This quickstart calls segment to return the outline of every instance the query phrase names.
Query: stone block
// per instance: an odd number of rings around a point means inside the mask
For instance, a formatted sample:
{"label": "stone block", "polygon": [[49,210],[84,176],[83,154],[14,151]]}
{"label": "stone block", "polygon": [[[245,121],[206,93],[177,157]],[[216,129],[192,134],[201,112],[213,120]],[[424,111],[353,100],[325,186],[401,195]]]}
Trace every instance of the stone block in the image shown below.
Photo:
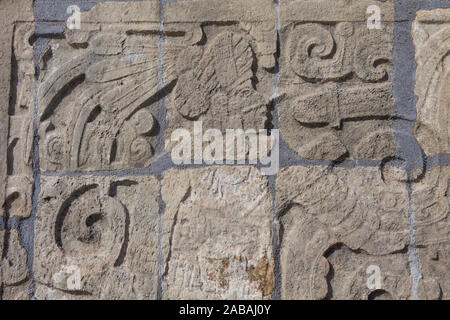
{"label": "stone block", "polygon": [[273,219],[271,195],[267,185],[267,177],[261,176],[257,169],[249,167],[213,167],[204,169],[172,170],[165,172],[162,182],[162,198],[166,205],[163,220],[163,299],[265,299],[270,298],[274,288],[272,241],[272,223]]}
{"label": "stone block", "polygon": [[35,222],[34,259],[33,270],[37,286],[36,297],[40,299],[156,299],[157,290],[158,240],[158,211],[159,182],[153,177],[53,177],[47,176],[42,178],[38,212]]}
{"label": "stone block", "polygon": [[[282,279],[281,299],[374,299],[379,298],[406,299],[411,297],[411,286],[408,249],[410,238],[408,211],[408,194],[406,184],[399,181],[399,170],[392,167],[352,168],[339,168],[303,166],[283,168],[278,175],[276,185],[276,207],[280,222],[280,255]],[[380,282],[378,286],[368,286],[368,281],[375,269]]]}

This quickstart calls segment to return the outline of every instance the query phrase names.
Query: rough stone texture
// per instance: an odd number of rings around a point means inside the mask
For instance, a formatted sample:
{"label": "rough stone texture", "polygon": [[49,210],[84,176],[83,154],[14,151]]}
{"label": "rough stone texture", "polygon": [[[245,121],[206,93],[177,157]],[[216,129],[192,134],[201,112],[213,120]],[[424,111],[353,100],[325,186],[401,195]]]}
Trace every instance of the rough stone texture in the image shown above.
{"label": "rough stone texture", "polygon": [[369,6],[376,5],[380,8],[381,21],[386,22],[394,22],[394,1],[390,0],[336,0],[332,1],[328,0],[280,0],[280,14],[284,21],[294,22],[305,21],[316,21],[321,23],[338,22],[366,22],[368,17],[366,13]]}
{"label": "rough stone texture", "polygon": [[29,279],[27,265],[26,266],[27,259],[27,255],[20,243],[18,233],[16,230],[4,230],[0,232],[0,253],[2,254],[0,262],[0,298],[6,300],[23,300],[28,299],[28,293]]}
{"label": "rough stone texture", "polygon": [[[391,119],[394,114],[394,105],[392,75],[393,43],[393,24],[384,22],[381,30],[367,28],[366,18],[361,17],[361,6],[366,8],[375,1],[347,1],[351,5],[344,5],[344,1],[338,2],[322,1],[309,5],[302,1],[284,1],[281,6],[280,20],[281,24],[281,40],[284,45],[280,53],[280,92],[282,96],[279,108],[281,134],[289,146],[302,157],[309,159],[341,160],[346,158],[361,159],[381,159],[395,155],[395,142]],[[383,5],[382,13],[389,14],[393,11],[392,3],[388,2]],[[345,17],[341,12],[345,7]]]}
{"label": "rough stone texture", "polygon": [[276,186],[277,198],[276,206],[281,225],[280,242],[281,240],[282,298],[289,299],[321,299],[325,298],[346,299],[366,299],[377,294],[368,289],[365,284],[367,277],[366,270],[369,265],[378,265],[381,271],[383,296],[403,300],[411,295],[407,248],[409,241],[408,196],[406,185],[397,181],[398,169],[386,167],[382,170],[378,168],[362,168],[292,167],[282,169],[279,173]]}
{"label": "rough stone texture", "polygon": [[10,300],[21,299],[28,299],[30,278],[27,266],[28,255],[23,247],[17,230],[7,228],[11,219],[29,217],[31,210],[32,177],[31,160],[32,132],[33,89],[34,81],[33,51],[32,44],[34,40],[32,6],[32,0],[22,0],[14,1],[8,0],[0,2],[0,59],[0,155],[4,158],[0,159],[0,220],[2,220],[0,227],[0,299]]}
{"label": "rough stone texture", "polygon": [[[418,12],[412,26],[412,32],[415,48],[415,58],[417,63],[415,92],[418,98],[417,106],[417,119],[414,133],[425,154],[432,156],[437,154],[450,153],[450,124],[449,120],[450,100],[448,88],[450,84],[450,44],[449,40],[450,30],[450,10],[438,9]],[[427,172],[422,180],[413,186],[412,201],[412,207],[416,221],[416,244],[419,248],[419,254],[422,276],[419,286],[419,297],[423,299],[450,299],[450,280],[448,276],[448,271],[450,267],[449,244],[450,235],[449,204],[450,179],[449,172],[449,167],[439,167]]]}
{"label": "rough stone texture", "polygon": [[417,66],[416,75],[416,83],[415,92],[418,98],[417,109],[417,120],[415,130],[415,135],[422,148],[427,155],[432,155],[450,152],[450,123],[449,119],[450,101],[450,90],[448,89],[450,85],[450,44],[449,40],[450,32],[450,10],[419,11],[413,24],[412,31],[414,39]]}
{"label": "rough stone texture", "polygon": [[0,114],[2,120],[0,124],[0,154],[4,157],[0,163],[0,199],[1,203],[0,216],[10,216],[27,217],[31,209],[32,172],[31,167],[32,133],[33,89],[34,82],[33,49],[32,44],[34,40],[33,23],[31,8],[32,1],[4,1],[0,5],[0,25],[2,32],[0,39],[1,46],[0,51],[0,63],[2,70],[0,77]]}
{"label": "rough stone texture", "polygon": [[[197,1],[168,3],[164,9],[164,29],[167,35],[163,48],[164,74],[164,83],[169,85],[170,97],[166,104],[168,116],[168,129],[166,133],[166,150],[171,151],[176,141],[171,141],[172,132],[179,128],[184,128],[193,132],[193,121],[202,121],[204,129],[216,129],[225,135],[226,129],[260,130],[270,128],[273,73],[275,66],[276,43],[277,36],[275,26],[275,4],[269,0],[253,0],[247,1],[234,0],[230,1]],[[170,35],[175,31],[184,32],[191,36],[183,41]]]}
{"label": "rough stone texture", "polygon": [[[449,96],[450,8],[448,1],[352,0],[210,0],[168,1],[0,0],[0,155],[0,299],[446,299],[450,299],[449,211],[450,173]],[[191,132],[195,121],[202,121],[203,132],[212,128],[223,134],[228,129],[280,129],[280,169],[274,177],[266,177],[254,166],[211,166],[204,163],[177,167],[170,159],[172,133],[181,127]],[[69,4],[81,7],[81,29],[66,28]],[[367,29],[368,6],[380,7],[382,29]],[[368,288],[368,267],[380,267],[381,288]]]}
{"label": "rough stone texture", "polygon": [[159,3],[154,1],[139,3],[112,3],[100,4],[81,16],[84,28],[71,30],[67,29],[65,38],[52,40],[47,50],[40,58],[40,74],[38,95],[39,109],[40,162],[42,170],[112,169],[141,168],[149,165],[155,152],[156,136],[159,129],[155,118],[157,105],[155,98],[160,92],[158,85],[158,39]]}
{"label": "rough stone texture", "polygon": [[[157,199],[159,192],[159,183],[154,177],[123,177],[119,178],[91,177],[43,177],[39,202],[39,211],[35,221],[35,236],[34,263],[33,268],[37,287],[36,298],[44,299],[155,299],[157,288],[157,261],[158,207]],[[70,277],[74,276],[73,268],[79,268],[81,283],[79,288],[71,286]]]}
{"label": "rough stone texture", "polygon": [[418,248],[422,274],[423,278],[419,284],[419,297],[423,299],[450,299],[450,280],[448,276],[448,270],[450,270],[449,240],[450,238],[450,211],[449,207],[450,203],[449,193],[450,189],[450,167],[438,167],[427,172],[425,176],[420,182],[413,184],[412,193],[412,209],[416,222],[415,243]]}
{"label": "rough stone texture", "polygon": [[266,177],[261,176],[258,170],[250,167],[214,167],[205,169],[179,170],[172,170],[165,172],[162,184],[162,196],[166,206],[164,217],[163,251],[164,255],[163,283],[164,299],[255,299],[270,298],[274,288],[272,244],[272,203]]}

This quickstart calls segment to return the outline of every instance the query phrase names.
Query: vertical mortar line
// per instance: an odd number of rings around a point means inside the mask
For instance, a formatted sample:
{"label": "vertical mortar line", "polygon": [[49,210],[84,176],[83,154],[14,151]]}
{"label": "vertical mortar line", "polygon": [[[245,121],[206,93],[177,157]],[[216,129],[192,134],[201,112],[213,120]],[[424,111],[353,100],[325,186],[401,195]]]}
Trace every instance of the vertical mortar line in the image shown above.
{"label": "vertical mortar line", "polygon": [[[279,225],[276,209],[276,182],[277,174],[268,177],[269,190],[270,190],[272,198],[272,213],[273,217],[272,224],[272,247],[274,263],[274,290],[271,298],[278,301],[281,297],[281,271],[280,258],[279,237],[278,233],[279,229],[278,225]],[[280,25],[279,0],[274,0],[275,8],[275,17],[276,39],[276,45],[275,66],[273,80],[272,96],[273,100],[273,118],[272,116],[273,129],[278,129],[278,117],[279,119],[277,102],[279,79],[280,78],[279,71],[280,41]]]}
{"label": "vertical mortar line", "polygon": [[[157,250],[158,254],[158,271],[157,294],[157,300],[162,300],[162,272],[163,262],[162,249],[163,231],[162,224],[164,205],[162,199],[161,189],[162,187],[160,182],[158,198],[158,203],[159,207],[158,214],[158,246]],[[158,92],[161,92],[164,86],[163,69],[163,52],[162,45],[165,40],[164,37],[163,16],[164,11],[164,0],[159,0],[159,28],[158,51]],[[166,117],[164,100],[165,98],[163,94],[158,101],[158,118],[160,125],[160,130],[157,137],[156,154],[164,152],[165,116]],[[158,182],[162,181],[162,174],[158,178]]]}
{"label": "vertical mortar line", "polygon": [[[422,277],[417,249],[415,247],[415,224],[414,213],[412,207],[412,182],[413,171],[417,162],[422,155],[418,150],[413,133],[414,124],[417,118],[416,107],[417,98],[414,91],[416,77],[416,73],[415,51],[412,36],[412,19],[404,19],[403,15],[409,7],[398,0],[394,1],[395,16],[394,23],[394,58],[393,67],[395,107],[396,113],[409,120],[394,119],[394,131],[396,143],[396,153],[400,158],[404,157],[408,177],[408,181],[406,186],[408,194],[408,211],[410,242],[408,246],[409,260],[410,264],[411,290],[413,299],[417,300],[418,296],[417,292],[419,280]],[[411,13],[415,16],[415,10]],[[428,161],[425,157],[424,161]]]}
{"label": "vertical mortar line", "polygon": [[33,103],[34,105],[32,117],[33,123],[33,134],[32,157],[33,183],[32,202],[32,207],[29,219],[29,227],[32,230],[28,230],[29,234],[29,239],[31,246],[29,249],[27,263],[31,279],[30,278],[29,295],[32,300],[35,294],[36,286],[33,272],[34,250],[34,225],[35,219],[38,209],[38,199],[40,191],[40,181],[41,175],[39,153],[39,146],[38,123],[39,114],[38,93],[39,65],[38,67],[39,54],[37,54],[36,41],[34,47],[34,59],[35,75],[34,84]]}
{"label": "vertical mortar line", "polygon": [[[415,246],[415,228],[414,230],[415,223],[414,216],[412,208],[412,201],[411,197],[412,191],[412,185],[409,181],[407,185],[408,193],[408,200],[409,204],[408,209],[408,216],[410,224],[410,243],[408,247],[409,254],[410,258],[410,268],[412,284],[412,294],[414,300],[419,300],[417,292],[419,280],[423,277],[421,272],[417,248]],[[407,174],[410,175],[410,173]]]}

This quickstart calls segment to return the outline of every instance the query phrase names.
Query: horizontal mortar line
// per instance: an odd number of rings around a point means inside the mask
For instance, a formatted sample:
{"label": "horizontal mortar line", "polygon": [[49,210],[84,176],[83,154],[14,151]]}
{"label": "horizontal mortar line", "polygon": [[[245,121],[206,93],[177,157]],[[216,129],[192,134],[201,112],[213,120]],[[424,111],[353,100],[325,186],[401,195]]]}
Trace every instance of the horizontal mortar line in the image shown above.
{"label": "horizontal mortar line", "polygon": [[426,158],[425,160],[427,165],[427,169],[431,169],[436,167],[449,166],[450,166],[450,153],[442,153],[440,154],[434,155]]}
{"label": "horizontal mortar line", "polygon": [[144,168],[140,169],[133,169],[127,170],[129,169],[119,170],[89,170],[83,171],[79,170],[73,171],[42,171],[41,174],[43,176],[128,176],[145,176],[152,175],[150,168]]}
{"label": "horizontal mortar line", "polygon": [[5,219],[4,217],[2,223],[0,223],[0,231],[7,230],[19,230],[21,220],[22,221],[24,221],[29,219],[31,217],[26,217],[12,216],[14,217],[9,217],[7,223],[5,223]]}
{"label": "horizontal mortar line", "polygon": [[49,2],[58,3],[62,2],[77,3],[83,3],[87,2],[90,3],[94,2],[95,3],[99,3],[108,1],[117,2],[121,2],[138,1],[136,2],[145,1],[153,1],[151,0],[35,0],[35,3],[40,4],[38,3]]}
{"label": "horizontal mortar line", "polygon": [[[288,23],[313,23],[317,24],[338,23],[344,22],[357,23],[367,23],[367,19],[363,20],[357,19],[321,19],[323,20],[318,19],[314,20],[304,19],[296,19],[288,18],[290,19],[286,19],[279,21],[283,24]],[[401,20],[381,20],[382,25],[384,23],[391,24],[399,22],[405,22]]]}
{"label": "horizontal mortar line", "polygon": [[[283,23],[312,23],[319,24],[347,22],[354,23],[367,23],[367,20],[353,20],[349,19],[331,20],[301,20],[303,19],[296,20],[292,20],[288,20],[280,21]],[[82,24],[90,24],[95,25],[101,23],[105,23],[121,25],[134,23],[139,24],[152,23],[159,24],[159,21],[155,19],[156,20],[137,20],[127,21],[121,22],[116,20],[114,21],[109,21],[105,20],[101,21],[81,21]],[[30,23],[30,22],[47,24],[48,23],[58,23],[58,24],[67,22],[66,18],[55,19],[37,18],[38,19],[31,20],[15,21],[21,23]],[[410,20],[385,20],[380,22],[388,24],[403,23],[407,23],[414,22],[415,18]],[[187,20],[174,22],[176,21],[165,22],[165,24],[198,23],[200,22],[191,18],[191,20],[185,19]],[[275,20],[255,19],[245,19],[245,22],[269,22]],[[222,21],[205,19],[199,23],[209,23],[222,22]],[[230,22],[238,22],[241,20],[235,19],[230,19]],[[444,20],[441,22],[450,22]],[[67,18],[71,17],[68,14]]]}
{"label": "horizontal mortar line", "polygon": [[[173,169],[184,170],[209,168],[218,167],[253,167],[259,170],[263,168],[267,168],[270,166],[263,166],[260,164],[251,164],[247,163],[241,164],[234,163],[234,164],[219,163],[207,164],[184,164],[176,165],[172,163],[161,168],[161,170],[155,170],[151,167],[139,169],[123,170],[92,170],[82,171],[78,170],[74,171],[42,171],[42,176],[72,177],[83,176],[109,176],[113,177],[136,176],[156,176],[156,173],[163,172]],[[360,167],[379,167],[383,162],[382,160],[366,160],[362,159],[356,160],[346,160],[342,162],[335,162],[327,160],[318,160],[298,159],[287,161],[285,164],[281,163],[279,167],[282,168],[294,166],[330,166],[347,168]],[[394,166],[396,166],[394,161]]]}
{"label": "horizontal mortar line", "polygon": [[281,164],[280,167],[299,166],[324,166],[347,167],[374,167],[382,165],[382,160],[377,160],[355,159],[351,159],[345,160],[341,162],[336,162],[328,160],[314,160],[308,159],[301,158],[297,159],[291,160]]}
{"label": "horizontal mortar line", "polygon": [[[159,21],[155,19],[156,20],[132,21],[125,21],[121,22],[116,20],[117,21],[109,21],[105,20],[99,21],[83,21],[83,19],[81,19],[81,25],[84,24],[90,24],[95,25],[103,23],[122,25],[131,24],[133,23],[138,24],[147,24],[145,23],[159,24]],[[59,23],[57,24],[66,23],[67,19],[61,18],[61,20],[55,20],[42,18],[40,19],[35,19],[34,22],[38,24],[48,24]],[[68,19],[70,16],[67,16]],[[32,22],[34,21],[30,21],[28,22]]]}
{"label": "horizontal mortar line", "polygon": [[[297,158],[299,159],[287,160],[286,162],[280,161],[280,168],[288,167],[293,166],[330,166],[347,168],[360,167],[375,167],[383,165],[383,160],[354,159],[350,159],[340,162],[336,162],[328,160],[313,160],[301,158]],[[439,166],[446,166],[447,161],[450,165],[450,154],[445,154],[449,159],[443,163],[436,159],[438,156],[431,158],[423,158],[423,162],[432,165],[425,168],[430,169]],[[395,167],[403,168],[402,161],[393,161],[388,164]],[[419,166],[413,169],[420,168]]]}
{"label": "horizontal mortar line", "polygon": [[156,176],[156,173],[163,172],[173,169],[185,170],[192,169],[198,169],[212,167],[254,167],[258,169],[262,167],[254,164],[210,164],[186,164],[176,165],[172,163],[172,164],[162,167],[159,171],[158,168],[149,167],[140,169],[128,170],[92,170],[82,171],[78,170],[74,171],[43,171],[41,176],[61,176],[59,177],[71,176],[75,177],[80,176],[109,176],[113,177],[134,176]]}
{"label": "horizontal mortar line", "polygon": [[[344,19],[340,20],[286,20],[281,23],[305,23],[303,24],[311,23],[318,24],[339,23],[343,22],[356,23],[360,23],[364,24],[367,23],[367,20],[347,20]],[[99,21],[91,21],[93,20],[85,21],[81,20],[81,24],[95,25],[104,23],[121,25],[132,24],[138,24],[153,23],[157,24],[160,22],[156,20],[136,21],[126,21],[122,22],[118,21],[105,21],[107,20]],[[164,22],[168,25],[173,24],[195,24],[222,23],[218,19],[212,20],[205,19],[200,22],[194,19],[190,20],[186,19],[187,20],[174,22],[176,21]],[[61,18],[61,20],[56,20],[41,18],[41,19],[18,21],[17,22],[25,23],[48,24],[56,23],[59,24],[66,23],[67,19]],[[412,20],[386,21],[381,21],[382,24],[410,23],[415,21],[414,19]],[[253,19],[245,19],[241,21],[250,22],[270,22],[275,20]],[[239,23],[241,20],[236,19],[229,19],[229,22],[234,22]],[[449,21],[441,21],[445,23]],[[66,16],[68,18],[71,16]]]}
{"label": "horizontal mortar line", "polygon": [[[254,167],[258,169],[269,167],[268,165],[264,166],[259,163],[255,164],[246,163],[242,164],[232,163],[234,164],[218,163],[207,164],[203,163],[199,164],[182,164],[178,165],[171,163],[167,163],[158,170],[159,163],[156,162],[149,167],[137,169],[98,170],[82,170],[66,171],[62,170],[52,171],[43,171],[40,173],[44,176],[128,176],[154,176],[158,173],[173,169],[185,170],[190,169],[196,169],[225,166],[226,167]],[[328,160],[313,160],[298,157],[298,159],[281,159],[279,168],[294,166],[330,166],[347,168],[360,167],[376,167],[383,164],[383,160],[354,159],[350,159],[339,162],[335,162]],[[441,154],[428,158],[424,158],[423,161],[431,165],[426,168],[433,168],[437,166],[441,166],[450,165],[450,158],[450,154]],[[391,165],[402,167],[402,165],[392,161]],[[440,161],[442,157],[449,157],[446,161]]]}
{"label": "horizontal mortar line", "polygon": [[415,17],[414,19],[401,19],[393,21],[396,23],[408,23],[413,22],[415,21]]}

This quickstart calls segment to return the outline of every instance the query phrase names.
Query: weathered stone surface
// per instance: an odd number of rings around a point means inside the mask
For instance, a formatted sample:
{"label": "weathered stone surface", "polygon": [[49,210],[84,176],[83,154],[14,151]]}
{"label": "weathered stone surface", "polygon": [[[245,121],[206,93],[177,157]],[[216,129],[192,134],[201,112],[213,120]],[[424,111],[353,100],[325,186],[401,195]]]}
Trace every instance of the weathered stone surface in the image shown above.
{"label": "weathered stone surface", "polygon": [[[383,21],[381,29],[368,29],[366,20],[362,15],[370,4],[381,4],[375,1],[342,1],[338,2],[320,1],[314,3],[302,1],[283,1],[281,5],[281,40],[284,45],[280,53],[280,88],[281,100],[279,108],[281,135],[290,147],[302,157],[312,159],[341,160],[345,158],[364,159],[381,159],[395,155],[395,143],[391,119],[394,113],[393,85],[392,80],[393,38],[393,24]],[[393,12],[392,2],[386,2],[381,10],[389,18]],[[325,16],[323,12],[331,12]]]}
{"label": "weathered stone surface", "polygon": [[[36,294],[37,299],[155,299],[157,288],[157,263],[158,207],[159,183],[154,177],[43,177],[39,202],[39,212],[35,221],[34,273],[38,288]],[[76,283],[79,274],[80,283]]]}
{"label": "weathered stone surface", "polygon": [[[406,184],[397,181],[396,169],[386,167],[382,170],[375,168],[288,167],[281,170],[277,178],[276,193],[277,200],[276,207],[280,218],[281,228],[280,240],[281,244],[282,299],[321,299],[325,298],[346,299],[389,298],[400,299],[409,298],[411,293],[407,247],[409,243],[408,196]],[[369,275],[365,272],[370,265],[379,266],[381,274],[381,288],[371,291],[366,284]]]}
{"label": "weathered stone surface", "polygon": [[155,118],[157,111],[156,97],[161,93],[158,84],[158,41],[159,3],[154,1],[137,3],[110,3],[100,4],[90,11],[81,15],[82,29],[67,30],[65,39],[58,39],[50,41],[48,50],[42,56],[40,62],[41,71],[38,97],[39,101],[39,125],[41,165],[43,170],[113,169],[145,167],[149,165],[155,152],[157,134],[160,128]]}
{"label": "weathered stone surface", "polygon": [[450,10],[437,9],[432,11],[419,11],[413,23],[412,31],[415,47],[415,58],[417,63],[415,92],[418,98],[417,107],[417,120],[415,130],[415,135],[424,152],[428,155],[432,155],[450,152],[450,123],[449,119],[450,101],[450,92],[449,88],[450,84],[450,45],[449,39],[450,31]]}
{"label": "weathered stone surface", "polygon": [[272,203],[266,177],[261,176],[257,169],[246,167],[213,167],[212,168],[185,170],[172,170],[165,172],[162,184],[162,196],[166,206],[163,218],[163,254],[164,258],[163,277],[163,299],[253,299],[270,298],[274,287],[272,248]]}
{"label": "weathered stone surface", "polygon": [[[450,9],[419,11],[412,24],[413,49],[403,27],[414,18],[415,8],[408,18],[393,9],[405,6],[392,0],[281,0],[97,1],[73,1],[82,7],[79,29],[62,28],[68,18],[63,4],[54,1],[0,0],[0,155],[4,155],[0,165],[0,299],[271,299],[372,299],[450,299],[450,227],[449,212],[450,172],[448,160],[450,149]],[[251,166],[207,166],[205,162],[192,168],[178,167],[167,156],[178,141],[171,141],[172,132],[183,127],[192,134],[195,122],[201,121],[203,133],[210,128],[223,135],[229,129],[281,129],[281,152],[288,147],[308,162],[289,152],[280,155],[282,168],[272,179]],[[380,9],[381,29],[367,27],[370,6]],[[413,133],[425,153],[410,154]],[[404,154],[407,171],[392,166]],[[349,161],[327,168],[322,160]],[[379,272],[380,287],[372,287],[373,272]],[[405,60],[415,50],[416,67]],[[354,159],[383,160],[378,168],[374,162]],[[424,167],[408,166],[423,161]]]}
{"label": "weathered stone surface", "polygon": [[18,232],[15,230],[4,230],[0,232],[0,251],[1,255],[0,266],[0,289],[0,299],[5,300],[23,300],[28,299],[28,293],[29,279],[27,265],[27,255],[20,243]]}
{"label": "weathered stone surface", "polygon": [[382,22],[394,22],[394,0],[381,1],[371,0],[286,0],[280,0],[280,14],[284,22],[306,22],[315,21],[320,23],[339,22],[367,22],[368,17],[367,10],[368,6],[376,5],[380,10],[380,17]]}
{"label": "weathered stone surface", "polygon": [[0,26],[2,30],[0,37],[0,66],[2,70],[0,77],[0,115],[2,120],[0,124],[0,154],[4,157],[0,163],[0,201],[1,205],[0,216],[9,216],[28,217],[31,209],[32,171],[31,167],[32,135],[33,92],[34,78],[33,51],[34,32],[32,8],[32,0],[22,0],[18,1],[3,1],[0,5]]}
{"label": "weathered stone surface", "polygon": [[450,263],[449,247],[450,235],[450,200],[449,196],[450,186],[450,167],[437,167],[427,172],[421,181],[413,184],[412,189],[412,211],[414,215],[415,223],[415,244],[419,249],[419,259],[421,268],[422,278],[419,284],[419,298],[424,299],[450,299],[450,281],[449,277]]}
{"label": "weathered stone surface", "polygon": [[[171,151],[177,141],[171,141],[171,135],[177,128],[185,128],[193,134],[194,121],[202,121],[204,130],[215,129],[224,134],[227,129],[259,130],[270,129],[272,88],[277,39],[275,17],[275,4],[269,0],[257,0],[244,1],[234,0],[232,1],[195,1],[167,3],[164,8],[164,28],[167,35],[167,40],[163,47],[163,60],[170,65],[164,69],[164,83],[172,83],[169,98],[166,103],[168,115],[168,128],[166,132],[166,150]],[[182,42],[172,35],[176,28],[192,36]]]}

